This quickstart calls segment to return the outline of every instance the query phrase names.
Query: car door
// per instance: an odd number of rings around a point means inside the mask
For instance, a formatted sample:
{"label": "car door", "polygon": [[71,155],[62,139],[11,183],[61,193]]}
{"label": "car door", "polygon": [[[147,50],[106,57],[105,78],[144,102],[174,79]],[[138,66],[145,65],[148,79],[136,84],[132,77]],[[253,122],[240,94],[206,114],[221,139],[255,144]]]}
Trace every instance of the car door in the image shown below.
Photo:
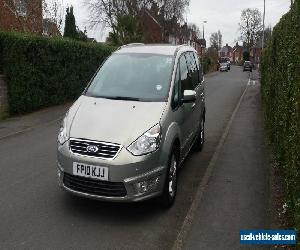
{"label": "car door", "polygon": [[190,129],[192,130],[194,136],[198,131],[198,129],[200,125],[201,111],[201,97],[202,99],[201,92],[201,83],[199,75],[199,69],[196,60],[194,52],[189,52],[186,54],[187,60],[187,62],[192,83],[192,88],[196,93],[197,98],[196,99],[192,106],[192,117],[190,125]]}
{"label": "car door", "polygon": [[[184,154],[186,154],[190,148],[193,138],[195,126],[194,125],[195,118],[192,116],[194,116],[195,108],[196,107],[195,103],[183,103],[181,107],[183,109],[184,115],[184,122],[182,128],[182,134],[184,135],[183,142],[183,146]],[[194,90],[194,86],[193,84],[191,72],[189,71],[188,60],[188,53],[184,53],[180,58],[179,62],[180,66],[181,92],[181,98],[182,98],[185,90]]]}

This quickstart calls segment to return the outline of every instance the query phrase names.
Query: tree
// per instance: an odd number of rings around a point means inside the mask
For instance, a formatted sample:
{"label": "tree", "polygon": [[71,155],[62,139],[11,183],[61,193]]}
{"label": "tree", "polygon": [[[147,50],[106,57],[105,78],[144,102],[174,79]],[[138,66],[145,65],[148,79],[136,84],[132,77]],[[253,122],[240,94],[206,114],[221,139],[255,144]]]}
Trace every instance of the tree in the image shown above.
{"label": "tree", "polygon": [[259,33],[261,32],[262,28],[262,15],[260,11],[257,8],[253,9],[248,8],[248,9],[243,10],[241,14],[241,21],[239,24],[239,28],[241,36],[241,40],[245,42],[247,46],[248,50],[256,43],[259,37]]}
{"label": "tree", "polygon": [[75,17],[73,13],[73,6],[66,8],[65,26],[64,31],[64,37],[70,38],[73,39],[78,39],[78,34],[76,26],[76,22]]}
{"label": "tree", "polygon": [[218,32],[215,32],[211,34],[210,41],[210,46],[214,48],[217,52],[218,51],[221,49],[222,45],[222,35],[219,29]]}
{"label": "tree", "polygon": [[[266,28],[264,32],[264,46],[268,46],[266,45],[270,42],[272,34],[272,27],[270,26]],[[259,40],[262,41],[263,34],[263,30],[259,32]]]}
{"label": "tree", "polygon": [[250,55],[249,51],[244,51],[243,54],[243,60],[246,61],[250,61]]}
{"label": "tree", "polygon": [[195,32],[195,34],[198,39],[202,37],[202,35],[200,29],[196,24],[192,23],[191,22],[188,26],[188,29],[193,30],[191,31]]}
{"label": "tree", "polygon": [[64,31],[64,37],[82,41],[88,41],[87,31],[85,27],[84,31],[81,31],[77,25],[76,27],[76,22],[73,10],[73,6],[66,8],[65,26]]}
{"label": "tree", "polygon": [[63,20],[64,10],[64,1],[62,0],[43,0],[42,4],[43,8],[43,17],[48,19],[53,23],[56,25],[57,29],[61,32]]}
{"label": "tree", "polygon": [[87,31],[85,27],[84,31],[81,31],[77,26],[78,40],[82,41],[86,41],[84,42],[88,41]]}
{"label": "tree", "polygon": [[189,0],[86,0],[86,5],[88,6],[90,14],[90,26],[94,28],[99,25],[102,29],[105,28],[110,28],[113,36],[117,35],[118,18],[121,16],[132,15],[139,23],[139,13],[144,9],[148,10],[159,22],[162,28],[162,34],[164,35],[166,31],[168,25],[172,25],[176,24],[184,19],[183,16],[186,8],[189,4]]}
{"label": "tree", "polygon": [[113,45],[121,45],[136,42],[143,42],[143,34],[138,21],[134,16],[130,15],[121,15],[117,17],[117,24],[114,28],[114,32],[110,32],[107,41]]}

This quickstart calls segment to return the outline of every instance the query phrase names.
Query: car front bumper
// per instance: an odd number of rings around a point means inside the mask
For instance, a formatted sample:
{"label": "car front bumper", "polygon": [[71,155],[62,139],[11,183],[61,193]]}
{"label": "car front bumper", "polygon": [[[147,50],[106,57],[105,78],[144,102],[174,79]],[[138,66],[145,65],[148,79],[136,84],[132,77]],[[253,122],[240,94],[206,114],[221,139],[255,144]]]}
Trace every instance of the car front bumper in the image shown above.
{"label": "car front bumper", "polygon": [[[69,149],[69,145],[67,141],[64,145],[58,147],[58,155],[57,160],[59,184],[63,189],[75,195],[82,196],[88,198],[106,201],[125,202],[134,202],[149,199],[158,196],[162,193],[166,176],[167,167],[167,158],[165,158],[159,149],[154,153],[142,156],[134,156],[123,147],[117,156],[114,160],[106,160],[73,154]],[[106,167],[109,169],[109,179],[107,183],[111,183],[113,185],[116,183],[122,183],[126,190],[126,195],[122,196],[117,196],[101,195],[90,193],[69,185],[64,176],[73,176],[73,162],[77,162],[99,166]],[[141,186],[147,188],[141,188]]]}

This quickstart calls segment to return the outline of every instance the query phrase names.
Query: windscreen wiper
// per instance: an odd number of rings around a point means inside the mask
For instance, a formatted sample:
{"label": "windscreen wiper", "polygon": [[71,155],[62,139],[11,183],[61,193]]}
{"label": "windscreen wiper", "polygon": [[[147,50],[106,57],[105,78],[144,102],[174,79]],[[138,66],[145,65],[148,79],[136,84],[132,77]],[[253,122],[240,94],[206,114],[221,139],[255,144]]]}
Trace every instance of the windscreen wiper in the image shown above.
{"label": "windscreen wiper", "polygon": [[135,101],[140,101],[140,98],[121,96],[101,96],[101,98],[109,99],[114,100],[120,100]]}

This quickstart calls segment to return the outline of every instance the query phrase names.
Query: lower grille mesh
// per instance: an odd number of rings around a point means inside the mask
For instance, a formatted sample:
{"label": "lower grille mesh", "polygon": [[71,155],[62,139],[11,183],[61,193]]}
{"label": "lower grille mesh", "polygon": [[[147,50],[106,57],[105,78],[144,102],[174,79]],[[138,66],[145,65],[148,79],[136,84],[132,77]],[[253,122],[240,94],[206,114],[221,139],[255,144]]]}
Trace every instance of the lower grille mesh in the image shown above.
{"label": "lower grille mesh", "polygon": [[66,173],[64,173],[63,182],[66,187],[79,192],[95,195],[109,197],[125,197],[127,194],[126,187],[125,189],[124,183],[120,182],[112,182],[97,180],[92,179],[73,175]]}

